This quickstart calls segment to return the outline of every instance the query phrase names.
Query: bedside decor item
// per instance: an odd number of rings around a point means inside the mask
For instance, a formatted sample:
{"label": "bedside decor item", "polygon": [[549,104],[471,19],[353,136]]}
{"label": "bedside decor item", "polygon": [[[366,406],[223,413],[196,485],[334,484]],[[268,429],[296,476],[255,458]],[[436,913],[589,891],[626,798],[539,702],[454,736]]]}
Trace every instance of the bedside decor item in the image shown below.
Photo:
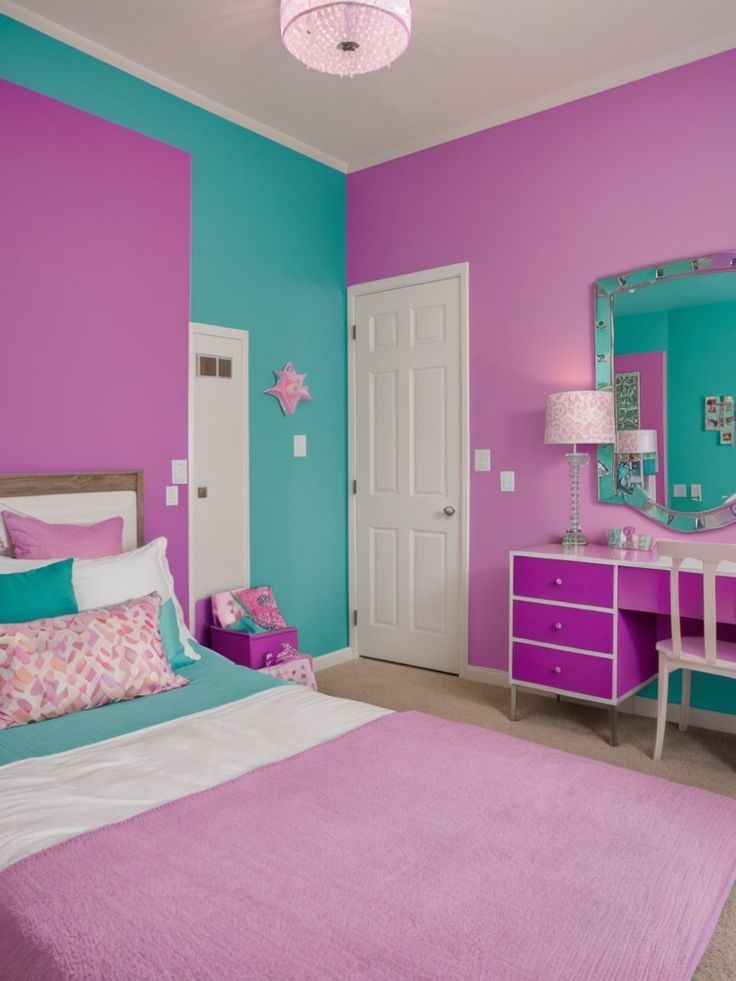
{"label": "bedside decor item", "polygon": [[329,74],[352,77],[388,66],[405,51],[411,38],[411,0],[287,0],[281,0],[281,34],[284,45],[289,53],[308,67]]}
{"label": "bedside decor item", "polygon": [[256,670],[273,663],[273,659],[287,647],[298,650],[299,646],[298,632],[296,628],[290,627],[258,633],[249,633],[212,625],[210,629],[210,646],[214,651],[236,664]]}
{"label": "bedside decor item", "polygon": [[313,400],[308,387],[303,384],[306,374],[301,374],[296,371],[292,362],[287,362],[283,370],[273,370],[278,380],[274,385],[265,391],[266,394],[271,394],[278,400],[285,415],[294,415],[298,404],[302,400]]}
{"label": "bedside decor item", "polygon": [[647,535],[637,534],[634,526],[625,526],[627,527],[609,529],[607,538],[609,548],[624,550],[628,550],[651,551],[654,543],[652,536]]}
{"label": "bedside decor item", "polygon": [[654,484],[654,477],[658,471],[657,448],[657,431],[653,429],[622,429],[616,433],[616,476],[619,488],[625,494],[632,493],[636,486],[653,499],[656,495]]}
{"label": "bedside decor item", "polygon": [[570,468],[571,486],[571,508],[570,525],[562,539],[562,545],[587,545],[587,540],[581,531],[579,511],[579,489],[580,467],[589,462],[589,454],[577,452],[577,444],[596,444],[613,443],[615,438],[614,417],[614,396],[610,390],[587,390],[556,393],[547,396],[545,412],[545,443],[556,444],[572,444],[572,452],[566,454]]}
{"label": "bedside decor item", "polygon": [[211,597],[213,619],[215,626],[255,633],[286,628],[287,624],[282,615],[270,586],[234,589],[215,594]]}
{"label": "bedside decor item", "polygon": [[313,664],[313,659],[310,655],[301,653],[288,643],[283,645],[281,651],[276,655],[268,654],[263,668],[259,669],[262,673],[290,683],[300,684],[313,690],[318,690]]}

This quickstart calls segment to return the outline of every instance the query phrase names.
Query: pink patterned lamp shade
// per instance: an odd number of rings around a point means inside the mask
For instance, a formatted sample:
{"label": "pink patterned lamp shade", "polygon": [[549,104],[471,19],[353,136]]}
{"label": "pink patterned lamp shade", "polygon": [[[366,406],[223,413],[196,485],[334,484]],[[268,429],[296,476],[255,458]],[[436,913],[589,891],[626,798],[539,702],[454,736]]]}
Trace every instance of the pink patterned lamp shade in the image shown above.
{"label": "pink patterned lamp shade", "polygon": [[655,453],[657,452],[657,431],[653,429],[631,429],[629,430],[619,430],[616,435],[616,452],[621,455]]}
{"label": "pink patterned lamp shade", "polygon": [[411,0],[298,0],[281,0],[281,32],[284,45],[292,55],[309,67],[326,73],[344,76],[364,74],[389,65],[405,51],[411,35]]}
{"label": "pink patterned lamp shade", "polygon": [[600,390],[587,390],[556,393],[547,396],[545,414],[545,443],[563,444],[601,444],[615,442],[614,397],[612,391]]}

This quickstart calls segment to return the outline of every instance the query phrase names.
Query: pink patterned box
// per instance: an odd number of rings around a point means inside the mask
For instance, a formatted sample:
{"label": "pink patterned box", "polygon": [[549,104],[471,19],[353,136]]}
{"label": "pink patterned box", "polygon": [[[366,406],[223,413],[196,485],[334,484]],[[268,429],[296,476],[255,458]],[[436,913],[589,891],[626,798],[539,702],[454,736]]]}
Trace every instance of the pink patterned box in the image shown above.
{"label": "pink patterned box", "polygon": [[313,658],[308,654],[297,653],[293,656],[282,657],[279,661],[259,670],[261,672],[288,682],[299,684],[317,691],[317,686],[313,664]]}

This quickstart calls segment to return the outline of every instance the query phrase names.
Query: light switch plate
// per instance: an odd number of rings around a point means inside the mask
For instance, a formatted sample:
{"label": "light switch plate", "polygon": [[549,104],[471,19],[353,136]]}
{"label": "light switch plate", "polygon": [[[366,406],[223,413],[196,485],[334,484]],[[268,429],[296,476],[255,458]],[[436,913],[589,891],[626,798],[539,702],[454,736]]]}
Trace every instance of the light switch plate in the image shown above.
{"label": "light switch plate", "polygon": [[293,435],[293,457],[307,457],[307,439],[306,435]]}
{"label": "light switch plate", "polygon": [[690,485],[690,491],[691,497],[693,501],[702,501],[702,485],[694,483]]}
{"label": "light switch plate", "polygon": [[476,449],[474,452],[474,468],[475,472],[489,472],[491,469],[491,453],[490,449]]}
{"label": "light switch plate", "polygon": [[166,486],[166,494],[165,498],[167,506],[178,506],[179,500],[179,491],[178,486],[174,485]]}
{"label": "light switch plate", "polygon": [[687,484],[673,484],[673,496],[676,498],[687,498]]}
{"label": "light switch plate", "polygon": [[500,471],[500,489],[504,492],[514,492],[515,488],[515,471]]}
{"label": "light switch plate", "polygon": [[184,485],[188,483],[188,461],[185,459],[171,460],[171,475],[172,484],[177,485]]}

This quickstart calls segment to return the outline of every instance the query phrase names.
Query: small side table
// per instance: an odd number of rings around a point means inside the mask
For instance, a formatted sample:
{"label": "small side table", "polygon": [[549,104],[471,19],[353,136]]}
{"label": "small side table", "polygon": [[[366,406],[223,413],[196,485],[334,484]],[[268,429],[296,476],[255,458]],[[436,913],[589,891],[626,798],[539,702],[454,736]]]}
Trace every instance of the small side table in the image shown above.
{"label": "small side table", "polygon": [[289,645],[298,651],[298,632],[296,628],[289,627],[262,633],[250,633],[211,626],[210,631],[210,645],[213,650],[237,664],[257,670],[265,666],[267,657],[270,653],[274,657],[282,651],[284,645]]}

